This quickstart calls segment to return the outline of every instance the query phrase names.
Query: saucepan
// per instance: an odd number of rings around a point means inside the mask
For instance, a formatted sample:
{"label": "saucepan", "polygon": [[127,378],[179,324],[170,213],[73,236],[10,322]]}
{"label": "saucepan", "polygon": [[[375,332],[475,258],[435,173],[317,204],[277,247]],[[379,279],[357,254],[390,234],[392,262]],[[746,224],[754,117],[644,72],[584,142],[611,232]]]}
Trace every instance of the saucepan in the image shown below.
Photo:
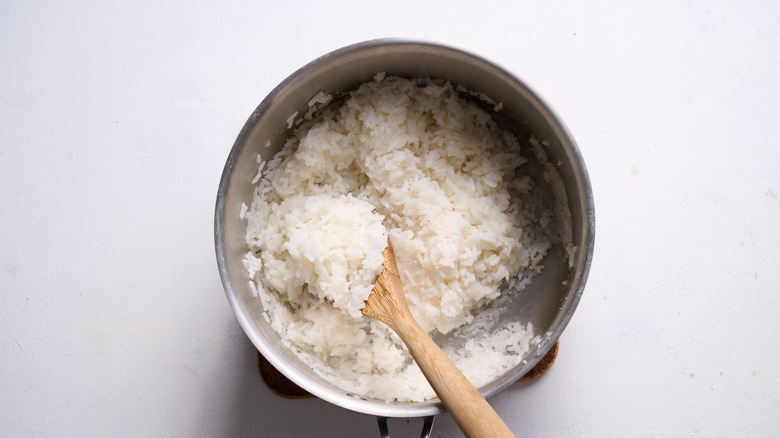
{"label": "saucepan", "polygon": [[[292,132],[291,115],[309,112],[312,98],[322,92],[335,97],[335,101],[379,73],[412,78],[429,78],[445,80],[477,93],[500,108],[493,116],[499,126],[523,139],[534,138],[538,141],[523,148],[531,174],[543,195],[555,208],[556,220],[561,221],[561,233],[568,235],[571,245],[555,244],[546,257],[542,273],[504,306],[500,321],[531,322],[540,339],[517,365],[479,389],[488,398],[511,385],[533,368],[557,341],[569,322],[583,293],[593,254],[595,227],[593,197],[585,164],[572,136],[548,103],[523,80],[491,60],[450,44],[406,39],[382,39],[358,43],[328,53],[304,66],[280,83],[249,116],[227,157],[217,194],[215,218],[215,241],[218,266],[226,295],[238,321],[253,344],[274,367],[299,386],[319,398],[346,409],[383,418],[392,417],[432,417],[444,410],[437,399],[421,402],[390,402],[357,396],[338,388],[318,375],[285,346],[266,318],[261,301],[253,296],[242,260],[247,250],[245,239],[246,222],[240,218],[241,204],[250,204],[254,187],[252,183],[257,171],[257,155],[267,162],[278,152]],[[430,419],[425,428],[430,431]]]}

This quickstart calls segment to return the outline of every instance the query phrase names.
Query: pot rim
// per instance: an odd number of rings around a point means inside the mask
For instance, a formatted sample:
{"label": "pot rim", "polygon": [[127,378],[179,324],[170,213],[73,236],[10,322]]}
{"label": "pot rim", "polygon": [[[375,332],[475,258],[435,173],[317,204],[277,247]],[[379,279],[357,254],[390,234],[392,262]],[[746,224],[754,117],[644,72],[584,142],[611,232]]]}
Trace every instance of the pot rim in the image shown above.
{"label": "pot rim", "polygon": [[[225,241],[226,198],[237,159],[246,146],[248,138],[260,117],[276,102],[278,96],[318,66],[335,61],[349,54],[381,47],[404,46],[417,46],[451,52],[485,65],[527,91],[540,111],[544,112],[555,124],[555,128],[565,144],[575,170],[584,208],[583,221],[587,222],[583,229],[584,252],[578,274],[574,279],[575,287],[568,302],[568,308],[535,356],[531,367],[549,351],[569,323],[584,290],[592,259],[595,237],[595,221],[593,196],[589,178],[580,152],[573,137],[559,116],[537,91],[520,78],[495,62],[455,44],[423,39],[401,38],[381,38],[348,45],[325,54],[299,68],[276,86],[261,102],[246,121],[230,151],[221,176],[216,201],[214,228],[216,258],[223,287],[232,310],[242,328],[253,344],[277,370],[307,391],[321,399],[353,411],[385,417],[420,417],[438,414],[444,410],[438,399],[421,402],[398,404],[381,402],[355,403],[355,399],[369,401],[362,397],[340,393],[313,380],[280,356],[269,340],[255,330],[253,319],[240,301],[227,265],[228,256]],[[519,376],[483,391],[484,397],[489,397],[501,391],[516,381]]]}

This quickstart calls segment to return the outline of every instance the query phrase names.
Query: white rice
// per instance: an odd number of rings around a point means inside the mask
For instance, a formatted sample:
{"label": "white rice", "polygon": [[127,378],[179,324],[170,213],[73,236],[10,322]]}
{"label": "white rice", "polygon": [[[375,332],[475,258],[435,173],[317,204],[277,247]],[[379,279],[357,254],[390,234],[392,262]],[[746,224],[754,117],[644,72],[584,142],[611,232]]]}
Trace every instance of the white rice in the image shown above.
{"label": "white rice", "polygon": [[[283,341],[319,374],[345,390],[361,396],[387,400],[418,401],[436,396],[397,336],[382,323],[345,314],[322,302],[330,285],[316,286],[329,274],[344,287],[371,286],[377,273],[357,262],[363,254],[375,253],[379,234],[356,235],[351,227],[334,228],[326,244],[309,246],[301,253],[304,237],[337,220],[353,220],[370,228],[382,220],[393,244],[406,295],[413,314],[424,329],[434,334],[456,332],[456,338],[470,338],[466,345],[444,345],[445,351],[476,386],[489,382],[519,362],[535,338],[531,326],[514,323],[487,337],[486,328],[496,323],[495,316],[483,311],[475,320],[474,311],[499,297],[507,287],[522,288],[542,267],[541,262],[552,245],[544,229],[550,218],[520,201],[533,185],[524,171],[517,138],[499,130],[489,114],[473,102],[462,99],[453,85],[421,79],[410,80],[380,75],[351,94],[338,108],[326,107],[318,117],[299,126],[280,152],[267,164],[246,217],[249,249],[243,263],[258,295]],[[348,248],[358,252],[331,264],[328,257]],[[356,301],[343,305],[355,316]],[[339,216],[344,203],[349,204],[350,213]],[[311,211],[304,208],[308,201],[315,207]]]}
{"label": "white rice", "polygon": [[[327,301],[355,318],[359,318],[377,277],[382,271],[383,251],[387,245],[387,232],[383,225],[383,216],[373,213],[373,205],[349,195],[338,195],[319,194],[315,195],[295,195],[286,198],[271,210],[268,221],[278,227],[279,235],[274,237],[282,243],[280,247],[268,247],[264,254],[266,275],[274,278],[274,289],[290,291],[291,299],[295,299],[294,295],[307,289],[322,302]],[[271,270],[278,265],[283,271],[277,275]]]}

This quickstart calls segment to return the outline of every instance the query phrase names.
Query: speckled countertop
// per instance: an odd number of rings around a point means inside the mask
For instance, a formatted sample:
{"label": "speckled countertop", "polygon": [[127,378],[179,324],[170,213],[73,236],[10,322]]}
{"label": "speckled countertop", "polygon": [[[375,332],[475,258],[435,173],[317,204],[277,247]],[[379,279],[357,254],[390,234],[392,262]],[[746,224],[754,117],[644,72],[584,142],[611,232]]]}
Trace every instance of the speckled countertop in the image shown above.
{"label": "speckled countertop", "polygon": [[[567,2],[538,5],[510,2],[277,2],[11,2],[0,4],[0,325],[0,436],[378,437],[375,420],[316,400],[284,400],[269,392],[257,374],[254,350],[233,316],[219,281],[213,249],[213,209],[219,177],[230,147],[248,115],[273,87],[305,62],[341,46],[377,37],[404,36],[449,41],[487,56],[524,78],[553,105],[577,139],[591,176],[596,206],[596,251],[585,295],[561,340],[557,361],[542,378],[516,384],[490,400],[513,430],[525,436],[773,436],[780,430],[780,294],[780,152],[777,121],[780,110],[780,5],[776,2],[641,2]],[[392,436],[417,436],[421,420],[391,420]],[[438,416],[433,436],[459,436],[449,415]]]}

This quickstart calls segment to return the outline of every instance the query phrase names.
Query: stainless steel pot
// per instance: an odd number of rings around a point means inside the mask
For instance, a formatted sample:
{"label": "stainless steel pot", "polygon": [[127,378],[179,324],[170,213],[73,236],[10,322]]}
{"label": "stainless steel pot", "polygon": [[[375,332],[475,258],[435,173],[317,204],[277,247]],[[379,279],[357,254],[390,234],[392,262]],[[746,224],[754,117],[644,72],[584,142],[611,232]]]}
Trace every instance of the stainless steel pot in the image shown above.
{"label": "stainless steel pot", "polygon": [[[382,39],[355,44],[324,55],[298,70],[280,84],[262,101],[241,130],[228,157],[220,183],[216,202],[215,231],[217,262],[226,294],[239,322],[257,349],[285,376],[317,397],[347,409],[380,417],[418,417],[435,415],[443,409],[437,401],[395,403],[362,398],[343,391],[318,376],[282,344],[278,335],[266,321],[261,301],[252,296],[242,262],[247,247],[245,243],[245,222],[238,217],[241,203],[250,203],[253,189],[251,181],[257,171],[256,153],[268,160],[279,150],[290,133],[287,120],[293,112],[307,113],[309,100],[321,90],[335,96],[341,96],[381,72],[391,75],[439,78],[484,94],[503,104],[503,109],[495,114],[499,125],[525,140],[531,135],[550,144],[544,150],[560,176],[565,192],[557,202],[570,213],[573,243],[577,248],[572,267],[568,265],[563,248],[558,244],[546,258],[544,272],[506,307],[501,317],[503,321],[516,320],[532,322],[537,333],[546,334],[542,343],[527,354],[524,361],[480,390],[487,398],[510,385],[532,368],[554,344],[570,320],[583,291],[592,256],[595,230],[593,200],[586,169],[573,138],[549,106],[524,82],[492,62],[461,49],[437,43],[398,39]],[[537,169],[536,177],[541,180],[541,168],[530,148],[526,148],[530,169]]]}

